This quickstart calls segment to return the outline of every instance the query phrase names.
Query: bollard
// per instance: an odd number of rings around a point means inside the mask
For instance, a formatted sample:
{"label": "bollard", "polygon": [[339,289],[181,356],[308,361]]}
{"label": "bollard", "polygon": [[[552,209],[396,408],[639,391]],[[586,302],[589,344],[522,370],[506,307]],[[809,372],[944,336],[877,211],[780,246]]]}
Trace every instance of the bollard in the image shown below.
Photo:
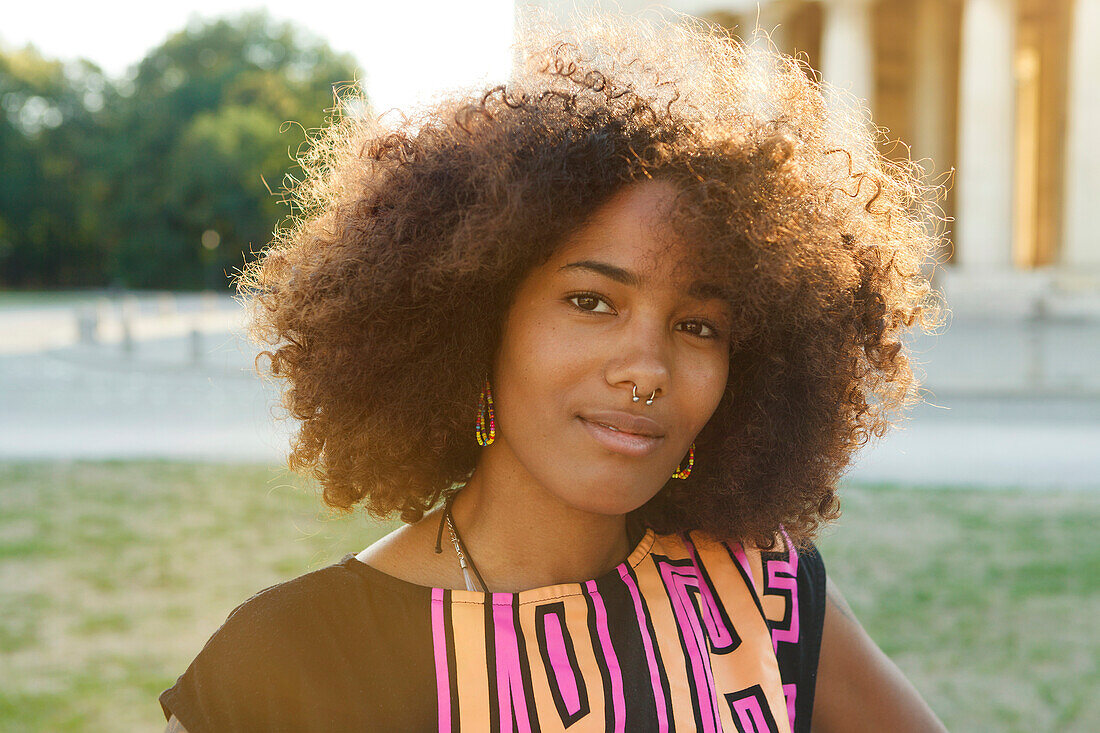
{"label": "bollard", "polygon": [[202,333],[197,327],[193,327],[190,333],[190,348],[191,362],[196,365],[201,362],[203,357],[203,344]]}
{"label": "bollard", "polygon": [[123,352],[127,355],[132,355],[134,348],[134,344],[132,328],[132,319],[130,314],[124,312],[121,321],[121,339],[120,344]]}
{"label": "bollard", "polygon": [[92,345],[96,343],[99,319],[97,310],[92,307],[83,307],[77,311],[77,329],[79,342],[83,344]]}
{"label": "bollard", "polygon": [[1045,379],[1043,359],[1044,345],[1044,331],[1050,328],[1049,309],[1046,299],[1042,296],[1038,296],[1034,301],[1032,312],[1028,316],[1025,321],[1027,340],[1026,388],[1031,391],[1042,390],[1045,386]]}

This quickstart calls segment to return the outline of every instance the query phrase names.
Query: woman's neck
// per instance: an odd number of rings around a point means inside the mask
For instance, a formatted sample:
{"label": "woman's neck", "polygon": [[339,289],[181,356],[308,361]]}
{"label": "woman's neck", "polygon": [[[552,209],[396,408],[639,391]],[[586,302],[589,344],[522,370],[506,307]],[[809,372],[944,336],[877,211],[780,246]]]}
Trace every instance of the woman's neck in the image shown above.
{"label": "woman's neck", "polygon": [[536,587],[581,581],[597,577],[609,571],[624,560],[631,550],[627,535],[625,515],[601,515],[570,507],[546,491],[517,476],[495,476],[482,465],[455,499],[451,508],[454,522],[463,542],[490,590],[494,592],[514,592]]}

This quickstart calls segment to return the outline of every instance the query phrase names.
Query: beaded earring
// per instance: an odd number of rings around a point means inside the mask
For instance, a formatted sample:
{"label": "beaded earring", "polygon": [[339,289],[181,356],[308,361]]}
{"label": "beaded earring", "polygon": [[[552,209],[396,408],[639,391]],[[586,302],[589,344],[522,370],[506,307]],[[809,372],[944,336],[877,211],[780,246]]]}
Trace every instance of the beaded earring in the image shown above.
{"label": "beaded earring", "polygon": [[[479,399],[478,413],[476,425],[476,435],[479,445],[488,446],[494,441],[496,433],[494,405],[489,382],[487,378]],[[489,425],[486,432],[486,421]]]}
{"label": "beaded earring", "polygon": [[679,464],[677,470],[672,476],[673,478],[682,479],[687,479],[689,476],[694,463],[694,444],[693,442],[689,448],[688,456],[688,464],[686,468],[682,468]]}

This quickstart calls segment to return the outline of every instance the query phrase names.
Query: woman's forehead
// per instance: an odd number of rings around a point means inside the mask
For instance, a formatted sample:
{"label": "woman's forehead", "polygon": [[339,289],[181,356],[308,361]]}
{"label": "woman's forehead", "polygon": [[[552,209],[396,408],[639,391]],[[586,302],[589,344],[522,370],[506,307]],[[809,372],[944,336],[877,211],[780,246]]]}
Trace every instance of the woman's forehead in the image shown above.
{"label": "woman's forehead", "polygon": [[698,248],[676,234],[668,219],[674,188],[647,184],[646,189],[638,186],[617,194],[561,243],[547,263],[553,272],[588,271],[597,273],[634,287],[674,283],[682,286],[705,278],[699,263]]}
{"label": "woman's forehead", "polygon": [[650,179],[629,184],[620,188],[597,208],[581,228],[628,230],[640,230],[656,235],[666,226],[680,191],[674,183],[659,179]]}

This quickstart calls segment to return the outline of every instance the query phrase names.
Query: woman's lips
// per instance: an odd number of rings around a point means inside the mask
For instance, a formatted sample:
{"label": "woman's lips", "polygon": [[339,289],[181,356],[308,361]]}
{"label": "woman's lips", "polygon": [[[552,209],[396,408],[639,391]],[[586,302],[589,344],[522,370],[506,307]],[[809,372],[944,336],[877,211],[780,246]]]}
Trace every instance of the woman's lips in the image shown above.
{"label": "woman's lips", "polygon": [[589,433],[600,445],[611,451],[633,457],[642,457],[652,452],[657,448],[663,437],[657,437],[641,435],[616,430],[612,428],[577,416]]}

